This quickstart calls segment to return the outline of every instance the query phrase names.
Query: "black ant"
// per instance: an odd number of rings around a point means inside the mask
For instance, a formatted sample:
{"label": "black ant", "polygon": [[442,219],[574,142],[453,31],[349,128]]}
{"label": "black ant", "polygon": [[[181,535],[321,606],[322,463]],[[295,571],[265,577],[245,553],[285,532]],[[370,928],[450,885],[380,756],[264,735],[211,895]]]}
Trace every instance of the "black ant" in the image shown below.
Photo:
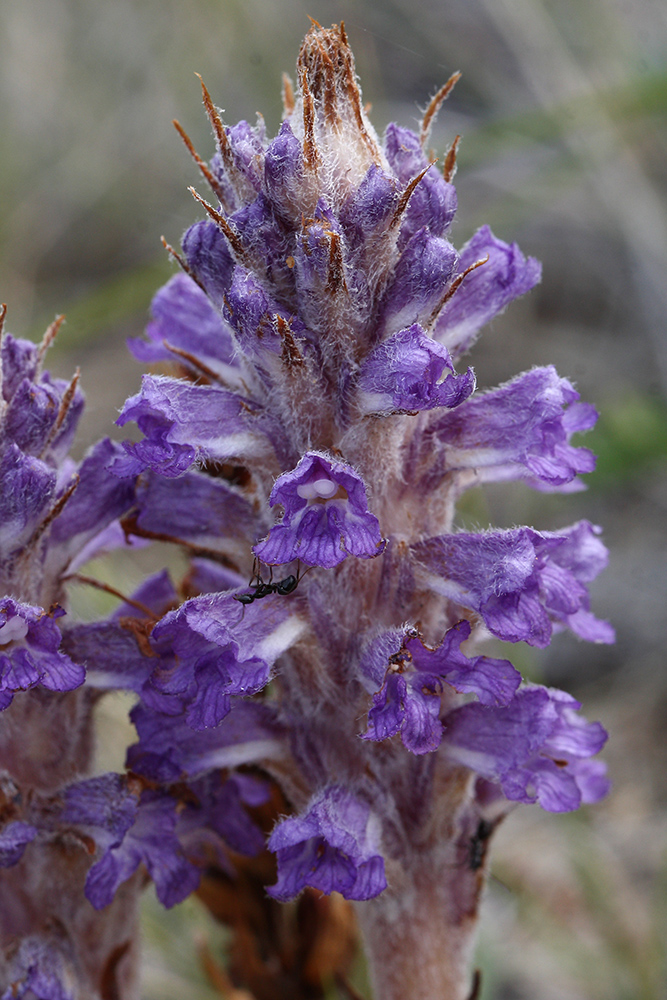
{"label": "black ant", "polygon": [[468,847],[468,852],[467,865],[470,871],[478,871],[484,864],[490,838],[498,824],[484,819],[480,819],[475,833],[470,839]]}
{"label": "black ant", "polygon": [[234,599],[247,606],[257,600],[262,599],[272,594],[277,594],[283,596],[287,595],[295,591],[301,579],[300,564],[298,568],[296,577],[292,574],[277,582],[273,583],[273,567],[270,567],[270,577],[268,582],[263,581],[259,571],[259,562],[256,558],[253,565],[253,573],[249,585],[252,589],[251,593],[234,594]]}

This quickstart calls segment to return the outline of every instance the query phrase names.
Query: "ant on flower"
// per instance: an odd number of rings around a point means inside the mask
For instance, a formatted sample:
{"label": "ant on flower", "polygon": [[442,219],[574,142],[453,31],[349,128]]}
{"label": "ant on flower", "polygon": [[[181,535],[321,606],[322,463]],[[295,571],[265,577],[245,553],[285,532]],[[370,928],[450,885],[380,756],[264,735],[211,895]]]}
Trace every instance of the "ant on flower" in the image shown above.
{"label": "ant on flower", "polygon": [[295,591],[302,577],[300,563],[297,567],[297,576],[291,574],[275,583],[273,581],[273,567],[269,566],[270,574],[268,582],[263,581],[259,569],[261,563],[256,557],[253,564],[253,572],[249,585],[252,591],[233,595],[235,599],[244,605],[248,605],[257,600],[262,599],[272,594],[287,595]]}

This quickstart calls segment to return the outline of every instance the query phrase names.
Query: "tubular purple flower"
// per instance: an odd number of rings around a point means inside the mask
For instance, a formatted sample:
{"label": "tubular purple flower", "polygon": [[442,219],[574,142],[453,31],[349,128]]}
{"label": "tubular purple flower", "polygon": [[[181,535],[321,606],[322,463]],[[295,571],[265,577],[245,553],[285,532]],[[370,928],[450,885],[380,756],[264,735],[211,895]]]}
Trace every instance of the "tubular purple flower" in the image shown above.
{"label": "tubular purple flower", "polygon": [[283,474],[276,482],[269,500],[270,505],[281,503],[285,511],[282,522],[271,529],[267,538],[252,548],[256,555],[266,564],[285,564],[297,559],[310,566],[335,567],[349,555],[365,558],[373,558],[381,553],[384,547],[377,519],[368,508],[368,498],[363,480],[348,464],[330,461],[325,455],[309,451],[293,471]]}
{"label": "tubular purple flower", "polygon": [[337,891],[349,899],[365,900],[376,896],[386,888],[383,859],[378,850],[378,824],[367,805],[357,800],[344,788],[333,786],[318,795],[303,816],[287,818],[277,825],[269,840],[269,848],[276,852],[278,863],[278,883],[268,888],[269,894],[280,900],[292,899],[307,885],[326,893]]}

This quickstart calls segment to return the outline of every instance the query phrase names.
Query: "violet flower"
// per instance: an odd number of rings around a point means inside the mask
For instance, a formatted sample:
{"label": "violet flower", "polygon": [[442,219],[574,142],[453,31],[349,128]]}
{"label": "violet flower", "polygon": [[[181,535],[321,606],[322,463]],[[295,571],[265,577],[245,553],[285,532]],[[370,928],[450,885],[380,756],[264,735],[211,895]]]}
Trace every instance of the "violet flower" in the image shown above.
{"label": "violet flower", "polygon": [[[77,664],[88,669],[86,693],[123,688],[134,692],[137,741],[129,750],[127,775],[79,776],[29,816],[14,815],[0,842],[0,856],[10,866],[48,836],[80,837],[91,849],[84,892],[102,917],[115,897],[132,895],[137,870],[147,870],[167,907],[184,898],[212,869],[232,879],[231,852],[254,856],[264,843],[277,859],[277,881],[263,878],[270,898],[283,901],[307,892],[338,893],[355,903],[376,997],[461,1000],[469,994],[468,963],[488,861],[471,853],[482,828],[486,839],[516,803],[535,803],[555,813],[601,799],[607,788],[603,765],[592,759],[607,739],[603,728],[578,716],[579,704],[565,693],[523,683],[510,661],[484,656],[481,643],[490,635],[543,648],[556,630],[568,628],[582,639],[611,643],[614,632],[591,613],[587,586],[607,561],[598,529],[584,521],[554,533],[528,527],[470,532],[457,531],[454,508],[463,491],[479,483],[520,479],[535,489],[569,491],[594,464],[593,455],[570,439],[593,425],[596,414],[551,367],[533,369],[494,391],[476,395],[474,372],[460,362],[482,325],[539,282],[540,265],[483,227],[458,251],[448,237],[456,209],[454,141],[441,172],[424,152],[432,122],[455,77],[430,101],[419,134],[392,124],[380,142],[365,112],[344,27],[314,25],[300,50],[297,89],[284,85],[285,120],[272,140],[259,125],[225,126],[204,87],[204,101],[218,148],[209,164],[195,156],[215,203],[194,194],[207,214],[183,236],[182,271],[156,295],[146,339],[130,343],[140,361],[177,361],[180,376],[145,375],[140,392],[126,402],[118,423],[136,422],[144,438],[117,448],[104,443],[81,465],[79,490],[100,475],[91,518],[73,497],[53,519],[52,548],[38,556],[49,580],[60,579],[76,545],[133,504],[122,525],[126,536],[179,544],[191,561],[181,584],[158,572],[106,622],[70,627],[59,647],[52,615],[45,624],[31,605],[3,604],[13,661],[1,659],[5,690],[80,683]],[[7,476],[22,476],[24,501],[10,512],[25,551],[63,487],[54,467],[25,448],[60,448],[67,431],[49,429],[46,402],[4,452]],[[21,984],[69,971],[65,954],[42,960],[27,936]],[[254,972],[240,965],[235,974],[247,986]],[[59,985],[41,992],[47,998],[69,995]]]}

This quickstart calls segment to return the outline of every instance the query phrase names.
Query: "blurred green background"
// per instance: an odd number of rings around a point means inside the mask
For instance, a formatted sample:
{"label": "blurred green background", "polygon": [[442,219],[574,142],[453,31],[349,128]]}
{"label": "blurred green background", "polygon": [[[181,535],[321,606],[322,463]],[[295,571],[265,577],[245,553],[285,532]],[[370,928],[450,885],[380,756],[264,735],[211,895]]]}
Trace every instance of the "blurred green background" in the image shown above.
{"label": "blurred green background", "polygon": [[[371,116],[380,133],[390,119],[412,127],[435,89],[457,68],[464,76],[441,114],[431,141],[438,153],[462,133],[457,182],[460,209],[451,238],[460,246],[484,222],[544,262],[543,284],[494,323],[471,354],[482,387],[493,385],[534,364],[554,363],[602,413],[600,424],[585,442],[601,455],[587,492],[569,497],[536,495],[515,484],[469,496],[460,523],[559,527],[584,516],[604,526],[611,567],[592,588],[595,610],[613,621],[619,635],[616,647],[588,647],[562,635],[548,652],[512,650],[530,677],[572,690],[612,733],[606,754],[615,787],[607,803],[574,816],[555,817],[522,808],[500,829],[479,948],[484,1000],[646,1000],[667,997],[665,960],[667,857],[667,330],[667,6],[655,0],[281,0],[0,0],[0,298],[9,304],[8,328],[37,339],[58,311],[68,316],[50,364],[61,375],[80,365],[89,402],[78,451],[108,428],[127,394],[136,391],[141,371],[125,352],[125,338],[142,331],[153,291],[172,273],[159,237],[177,245],[182,231],[200,214],[185,187],[200,180],[169,120],[178,118],[206,157],[213,147],[194,72],[200,72],[229,124],[262,110],[271,133],[280,122],[280,72],[292,71],[308,14],[325,24],[345,19]],[[147,896],[145,1000],[217,997],[201,969],[195,946],[208,939],[214,951],[225,943],[193,902],[165,916]],[[110,698],[100,720],[105,759],[123,759],[122,699]]]}

